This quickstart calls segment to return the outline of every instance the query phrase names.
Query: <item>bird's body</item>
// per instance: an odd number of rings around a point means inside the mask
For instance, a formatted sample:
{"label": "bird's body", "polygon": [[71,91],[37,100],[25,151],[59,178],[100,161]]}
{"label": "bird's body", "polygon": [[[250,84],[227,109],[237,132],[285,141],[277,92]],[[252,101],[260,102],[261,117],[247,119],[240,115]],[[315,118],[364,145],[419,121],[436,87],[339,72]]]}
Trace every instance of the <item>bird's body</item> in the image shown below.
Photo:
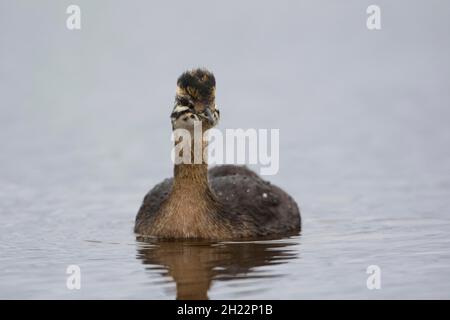
{"label": "bird's body", "polygon": [[[300,213],[296,202],[283,190],[263,180],[255,173],[245,167],[232,165],[226,165],[215,167],[209,170],[205,160],[200,163],[179,163],[174,165],[174,177],[166,180],[155,186],[146,196],[136,217],[135,230],[139,235],[170,239],[210,239],[223,240],[228,239],[250,239],[266,237],[288,236],[299,232],[301,225]],[[178,81],[176,103],[172,116],[172,124],[174,128],[190,129],[194,120],[204,122],[207,128],[215,125],[219,117],[214,101],[215,80],[212,74],[203,70],[196,70],[183,74]],[[200,141],[198,146],[206,148],[205,141]],[[190,101],[194,98],[195,102],[182,102],[184,98]],[[190,160],[195,158],[191,155]]]}
{"label": "bird's body", "polygon": [[191,190],[173,191],[174,179],[170,178],[155,186],[146,196],[136,218],[135,232],[163,238],[245,239],[259,237],[283,236],[295,234],[300,230],[300,214],[297,204],[289,195],[279,188],[263,180],[255,173],[244,167],[231,165],[224,165],[209,169],[208,178],[210,189],[201,186],[197,189],[192,184],[188,185]]}

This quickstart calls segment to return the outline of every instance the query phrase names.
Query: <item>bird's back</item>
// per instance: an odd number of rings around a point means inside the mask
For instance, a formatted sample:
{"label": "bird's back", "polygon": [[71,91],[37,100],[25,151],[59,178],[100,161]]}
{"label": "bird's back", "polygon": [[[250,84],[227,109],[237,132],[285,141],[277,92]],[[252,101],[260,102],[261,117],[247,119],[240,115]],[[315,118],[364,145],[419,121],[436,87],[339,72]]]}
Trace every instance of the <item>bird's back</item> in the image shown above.
{"label": "bird's back", "polygon": [[238,228],[243,228],[243,224],[247,230],[243,230],[244,233],[259,237],[277,235],[289,235],[300,231],[301,226],[300,213],[299,209],[296,203],[288,194],[278,187],[262,179],[254,172],[243,166],[227,165],[217,167],[213,168],[209,171],[210,183],[212,189],[222,204],[224,216],[234,225]]}

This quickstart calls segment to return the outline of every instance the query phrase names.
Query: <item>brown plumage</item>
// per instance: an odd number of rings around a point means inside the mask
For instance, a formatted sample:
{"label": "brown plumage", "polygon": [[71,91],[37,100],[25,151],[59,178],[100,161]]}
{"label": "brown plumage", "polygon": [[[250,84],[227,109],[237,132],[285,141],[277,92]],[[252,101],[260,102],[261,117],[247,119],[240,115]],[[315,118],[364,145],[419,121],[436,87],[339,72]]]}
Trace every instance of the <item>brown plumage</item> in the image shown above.
{"label": "brown plumage", "polygon": [[[299,209],[295,201],[281,189],[261,179],[257,174],[242,166],[226,165],[213,168],[209,170],[206,162],[199,164],[176,164],[174,168],[174,178],[167,179],[153,188],[145,197],[142,205],[136,217],[135,232],[141,235],[172,239],[247,239],[263,237],[288,236],[299,232],[301,224]],[[201,121],[204,129],[209,129],[217,123],[219,116],[215,103],[215,80],[213,75],[205,70],[198,69],[184,73],[179,79],[175,106],[171,116],[173,128],[191,128],[193,121]],[[199,144],[202,149],[206,148],[206,141]],[[195,156],[192,150],[191,159]]]}

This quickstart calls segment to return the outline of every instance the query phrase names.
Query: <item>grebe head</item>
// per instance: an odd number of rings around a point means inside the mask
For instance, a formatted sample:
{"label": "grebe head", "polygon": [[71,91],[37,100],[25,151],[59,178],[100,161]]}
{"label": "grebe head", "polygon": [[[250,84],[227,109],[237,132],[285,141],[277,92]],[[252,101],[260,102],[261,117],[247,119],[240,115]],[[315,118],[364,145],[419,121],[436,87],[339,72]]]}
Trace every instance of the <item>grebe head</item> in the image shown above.
{"label": "grebe head", "polygon": [[207,129],[213,127],[218,123],[219,117],[219,112],[215,103],[215,92],[216,84],[214,75],[206,69],[194,69],[185,72],[178,78],[174,109],[171,114],[172,125],[173,129],[182,128],[187,129],[191,129],[196,121],[201,121],[203,128]]}

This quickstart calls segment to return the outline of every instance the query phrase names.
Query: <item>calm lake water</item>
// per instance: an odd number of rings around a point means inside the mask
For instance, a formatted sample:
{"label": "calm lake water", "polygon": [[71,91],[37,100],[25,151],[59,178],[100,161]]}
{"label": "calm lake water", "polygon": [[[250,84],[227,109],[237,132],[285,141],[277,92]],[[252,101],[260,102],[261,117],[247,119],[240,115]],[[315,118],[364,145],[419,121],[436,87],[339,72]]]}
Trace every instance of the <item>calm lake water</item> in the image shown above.
{"label": "calm lake water", "polygon": [[[65,1],[20,2],[2,1],[0,7],[0,148],[0,298],[65,299],[125,298],[140,299],[208,298],[213,299],[450,298],[450,77],[449,5],[436,1],[382,1],[383,30],[371,32],[365,26],[367,4],[350,0],[343,6],[331,0],[320,6],[299,1],[268,2],[258,6],[258,19],[254,19],[256,2],[170,4],[130,6],[121,1],[79,1],[83,14],[82,31],[68,31],[65,26]],[[216,73],[218,101],[222,117],[219,128],[280,128],[280,169],[277,175],[264,177],[289,192],[302,207],[303,233],[291,238],[267,241],[202,243],[198,242],[141,242],[133,234],[134,218],[144,196],[152,186],[171,174],[169,119],[177,76],[186,68],[200,65],[210,67]],[[67,290],[67,266],[78,265],[81,270],[81,290]],[[367,269],[372,264],[381,268],[381,290],[367,290]],[[202,15],[190,22],[186,37],[180,37],[179,30],[186,27],[185,17]]]}

